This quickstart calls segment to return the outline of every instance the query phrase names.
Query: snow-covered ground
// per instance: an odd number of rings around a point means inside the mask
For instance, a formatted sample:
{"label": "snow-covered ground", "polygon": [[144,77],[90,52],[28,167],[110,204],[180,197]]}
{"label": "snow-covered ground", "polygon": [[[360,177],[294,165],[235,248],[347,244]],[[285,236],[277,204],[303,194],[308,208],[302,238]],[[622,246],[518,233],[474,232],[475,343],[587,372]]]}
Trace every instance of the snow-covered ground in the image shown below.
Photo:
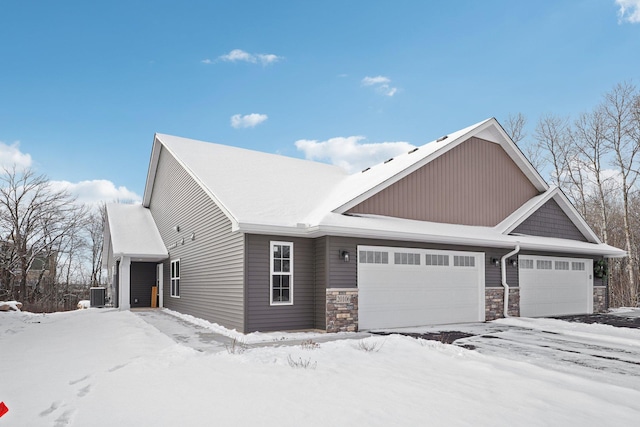
{"label": "snow-covered ground", "polygon": [[[336,340],[307,345],[293,344],[289,338],[323,341],[328,336],[310,335],[265,334],[241,337],[249,344],[230,354],[223,340],[205,322],[190,328],[188,318],[102,309],[91,309],[65,313],[39,315],[21,312],[0,312],[0,400],[5,402],[10,411],[0,419],[0,426],[209,426],[213,425],[300,426],[352,425],[409,426],[439,425],[536,426],[558,425],[569,426],[635,425],[640,417],[640,377],[615,370],[620,362],[640,371],[637,359],[640,348],[640,331],[601,325],[586,325],[543,319],[510,319],[468,327],[485,328],[482,333],[503,334],[497,338],[466,338],[477,350],[396,335]],[[569,351],[574,361],[555,361],[548,351],[551,344]],[[607,359],[610,350],[629,360],[622,362]],[[594,353],[603,361],[599,367],[589,365]],[[483,344],[494,341],[513,342],[509,345]],[[552,338],[561,342],[545,342],[539,338]],[[233,338],[233,332],[220,330],[222,334]]]}

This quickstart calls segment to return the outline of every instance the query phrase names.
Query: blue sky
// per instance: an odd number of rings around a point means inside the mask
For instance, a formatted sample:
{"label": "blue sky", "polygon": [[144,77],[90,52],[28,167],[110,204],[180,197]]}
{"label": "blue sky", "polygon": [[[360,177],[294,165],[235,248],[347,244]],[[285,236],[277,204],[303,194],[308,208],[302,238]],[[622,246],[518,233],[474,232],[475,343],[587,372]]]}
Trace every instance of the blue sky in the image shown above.
{"label": "blue sky", "polygon": [[621,81],[640,83],[640,0],[466,1],[181,1],[47,1],[3,0],[0,6],[0,162],[30,165],[53,180],[64,182],[84,199],[135,198],[143,194],[153,135],[159,132],[297,157],[311,157],[355,167],[384,155],[399,142],[419,145],[492,116],[503,122],[510,113],[523,112],[533,124],[542,113],[574,114],[591,109],[605,92]]}

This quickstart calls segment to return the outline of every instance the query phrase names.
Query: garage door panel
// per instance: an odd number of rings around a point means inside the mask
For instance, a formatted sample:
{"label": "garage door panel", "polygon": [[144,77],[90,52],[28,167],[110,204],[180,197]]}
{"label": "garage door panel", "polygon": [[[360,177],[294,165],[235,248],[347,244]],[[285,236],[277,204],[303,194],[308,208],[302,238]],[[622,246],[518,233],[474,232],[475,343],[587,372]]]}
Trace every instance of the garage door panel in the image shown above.
{"label": "garage door panel", "polygon": [[[521,316],[536,317],[589,313],[593,312],[593,281],[590,271],[592,271],[592,260],[571,258],[532,256],[521,255],[519,259],[520,311]],[[539,269],[541,265],[551,265],[553,269]],[[561,270],[557,269],[559,265],[565,267],[569,266],[569,270]],[[533,262],[526,262],[526,260],[533,260]],[[522,268],[527,265],[531,268]]]}
{"label": "garage door panel", "polygon": [[[376,264],[358,263],[359,309],[359,323],[361,329],[386,328],[450,323],[469,322],[484,320],[484,254],[476,253],[407,248],[373,247],[360,246],[357,252],[362,255],[363,251],[378,252],[387,252],[388,264]],[[419,265],[395,264],[396,252],[406,252],[419,255]],[[474,258],[474,265],[463,267],[453,265],[456,254]],[[427,265],[426,255],[433,256],[429,262],[444,262],[443,254],[448,260],[448,265]]]}

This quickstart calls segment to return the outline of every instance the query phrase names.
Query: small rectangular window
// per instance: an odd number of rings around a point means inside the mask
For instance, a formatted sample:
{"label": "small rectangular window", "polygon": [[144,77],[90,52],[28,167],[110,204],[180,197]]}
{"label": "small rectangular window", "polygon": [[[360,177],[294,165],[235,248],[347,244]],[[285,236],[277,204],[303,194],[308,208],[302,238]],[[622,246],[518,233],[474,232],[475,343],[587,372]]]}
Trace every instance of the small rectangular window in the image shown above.
{"label": "small rectangular window", "polygon": [[359,253],[359,263],[380,264],[388,264],[388,252],[384,251],[365,251],[361,250]]}
{"label": "small rectangular window", "polygon": [[553,268],[553,264],[552,261],[548,260],[536,260],[536,269],[543,270],[550,270]]}
{"label": "small rectangular window", "polygon": [[521,269],[533,269],[534,267],[533,259],[520,259],[519,261],[519,265]]}
{"label": "small rectangular window", "polygon": [[394,264],[411,265],[420,265],[420,254],[416,253],[403,253],[396,252],[394,255]]}
{"label": "small rectangular window", "polygon": [[473,256],[461,256],[455,255],[454,258],[454,266],[465,267],[475,267],[475,257]]}
{"label": "small rectangular window", "polygon": [[572,268],[571,269],[575,271],[584,271],[585,269],[585,263],[583,262],[572,262],[571,265]]}
{"label": "small rectangular window", "polygon": [[555,269],[558,270],[569,270],[569,262],[567,261],[555,261]]}
{"label": "small rectangular window", "polygon": [[435,254],[426,254],[425,265],[430,266],[448,266],[449,264],[449,255]]}
{"label": "small rectangular window", "polygon": [[170,293],[171,297],[180,298],[180,259],[171,261],[170,282]]}
{"label": "small rectangular window", "polygon": [[271,305],[277,305],[282,304],[289,305],[293,303],[293,243],[289,242],[271,242],[271,254],[270,258],[271,270]]}

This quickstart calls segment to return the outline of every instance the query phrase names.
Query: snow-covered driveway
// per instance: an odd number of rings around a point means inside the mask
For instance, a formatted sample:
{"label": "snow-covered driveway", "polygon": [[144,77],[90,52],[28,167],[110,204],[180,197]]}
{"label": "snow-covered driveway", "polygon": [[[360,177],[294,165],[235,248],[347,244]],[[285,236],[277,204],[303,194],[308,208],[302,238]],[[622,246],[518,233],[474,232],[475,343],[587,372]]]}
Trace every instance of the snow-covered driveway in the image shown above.
{"label": "snow-covered driveway", "polygon": [[529,363],[551,370],[574,375],[588,376],[598,381],[616,385],[623,385],[640,391],[640,329],[626,328],[600,324],[575,323],[554,319],[508,318],[482,324],[449,325],[439,328],[406,328],[394,332],[409,333],[414,336],[422,334],[428,335],[458,332],[472,336],[456,339],[453,344],[490,356]]}

